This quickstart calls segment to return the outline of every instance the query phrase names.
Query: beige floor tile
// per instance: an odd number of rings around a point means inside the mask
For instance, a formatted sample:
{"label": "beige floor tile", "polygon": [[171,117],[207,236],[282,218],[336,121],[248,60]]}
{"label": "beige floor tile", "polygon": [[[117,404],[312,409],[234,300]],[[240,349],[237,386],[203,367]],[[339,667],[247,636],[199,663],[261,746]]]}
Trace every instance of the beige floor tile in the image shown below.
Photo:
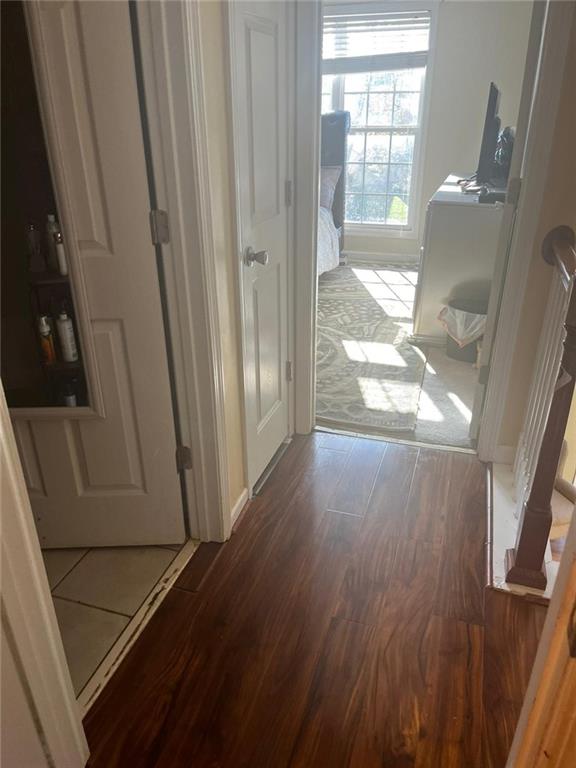
{"label": "beige floor tile", "polygon": [[54,592],[55,596],[63,597],[97,607],[115,611],[131,616],[135,614],[143,601],[177,554],[171,550],[153,547],[128,547],[92,549],[69,575],[62,581]]}
{"label": "beige floor tile", "polygon": [[59,626],[75,692],[77,696],[121,633],[129,622],[129,618],[61,599],[55,598],[54,603]]}
{"label": "beige floor tile", "polygon": [[88,551],[85,549],[54,549],[50,550],[43,550],[42,554],[44,561],[50,587],[52,589],[66,576],[84,555]]}

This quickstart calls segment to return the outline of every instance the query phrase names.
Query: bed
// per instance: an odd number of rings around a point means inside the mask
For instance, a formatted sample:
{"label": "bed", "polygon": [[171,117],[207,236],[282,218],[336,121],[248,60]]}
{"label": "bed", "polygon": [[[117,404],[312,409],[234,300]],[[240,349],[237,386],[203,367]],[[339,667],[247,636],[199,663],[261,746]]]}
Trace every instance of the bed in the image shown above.
{"label": "bed", "polygon": [[350,123],[350,112],[338,111],[322,115],[321,122],[321,161],[320,204],[318,222],[317,267],[318,275],[333,269],[339,265],[343,241],[345,190],[345,176],[344,169],[346,157],[346,144]]}

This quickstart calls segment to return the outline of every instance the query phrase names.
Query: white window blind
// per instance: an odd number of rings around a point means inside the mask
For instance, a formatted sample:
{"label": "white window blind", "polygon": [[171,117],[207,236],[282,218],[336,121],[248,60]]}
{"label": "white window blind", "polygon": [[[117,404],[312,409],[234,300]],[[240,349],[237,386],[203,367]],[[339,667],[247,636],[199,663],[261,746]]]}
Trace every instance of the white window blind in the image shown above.
{"label": "white window blind", "polygon": [[339,74],[357,72],[372,72],[426,66],[429,43],[430,19],[430,11],[383,11],[360,9],[354,10],[329,7],[324,11],[323,26],[323,74]]}

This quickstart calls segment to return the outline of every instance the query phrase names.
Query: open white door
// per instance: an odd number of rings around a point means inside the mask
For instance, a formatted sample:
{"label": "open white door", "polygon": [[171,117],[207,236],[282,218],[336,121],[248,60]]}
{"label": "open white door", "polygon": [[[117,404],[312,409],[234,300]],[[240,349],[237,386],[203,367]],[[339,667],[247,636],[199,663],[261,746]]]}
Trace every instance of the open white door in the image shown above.
{"label": "open white door", "polygon": [[287,62],[293,7],[289,2],[230,2],[229,12],[237,190],[238,230],[241,264],[246,439],[249,488],[253,486],[289,432],[288,377],[288,338],[289,178],[289,84]]}
{"label": "open white door", "polygon": [[118,546],[183,542],[185,535],[181,493],[175,458],[176,444],[155,252],[150,238],[148,189],[136,81],[128,3],[95,2],[51,3],[26,3],[29,32],[60,215],[76,290],[76,303],[84,307],[83,353],[89,368],[91,408],[77,409],[79,413],[13,414],[14,427],[42,547]]}

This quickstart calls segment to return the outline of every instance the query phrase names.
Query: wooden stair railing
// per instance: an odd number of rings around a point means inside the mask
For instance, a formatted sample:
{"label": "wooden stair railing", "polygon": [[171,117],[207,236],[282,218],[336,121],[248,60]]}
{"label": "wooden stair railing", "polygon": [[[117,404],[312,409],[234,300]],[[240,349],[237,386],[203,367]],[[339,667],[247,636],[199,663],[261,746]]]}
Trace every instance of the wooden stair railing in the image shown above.
{"label": "wooden stair railing", "polygon": [[[552,521],[551,500],[576,379],[576,291],[572,291],[564,325],[565,333],[563,356],[529,496],[520,516],[516,545],[506,553],[506,581],[538,589],[545,589],[547,582],[544,558]],[[544,259],[556,269],[567,290],[571,290],[576,274],[576,256],[574,231],[569,227],[561,226],[551,231],[543,241],[542,254]]]}

